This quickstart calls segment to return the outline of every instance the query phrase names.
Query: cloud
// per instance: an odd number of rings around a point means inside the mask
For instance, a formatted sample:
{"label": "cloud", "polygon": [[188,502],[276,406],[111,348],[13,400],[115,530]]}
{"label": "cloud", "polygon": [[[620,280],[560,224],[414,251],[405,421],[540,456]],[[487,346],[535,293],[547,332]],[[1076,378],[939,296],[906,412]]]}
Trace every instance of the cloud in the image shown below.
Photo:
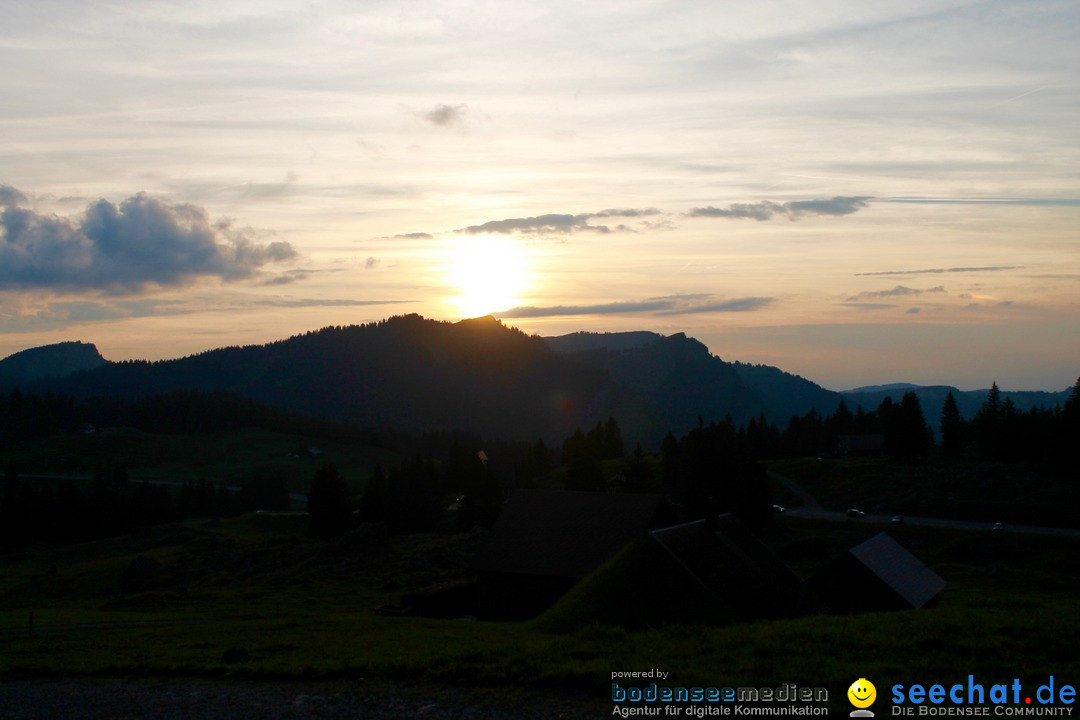
{"label": "cloud", "polygon": [[134,293],[151,287],[179,287],[201,277],[216,277],[229,282],[253,277],[264,265],[293,259],[298,255],[289,243],[278,241],[263,244],[255,241],[253,231],[235,228],[228,220],[210,223],[204,209],[188,204],[174,204],[139,193],[116,205],[104,199],[92,203],[78,220],[43,214],[21,207],[23,194],[5,186],[0,193],[6,204],[0,216],[0,291],[41,289],[59,292],[99,291],[114,294]]}
{"label": "cloud", "polygon": [[627,231],[631,229],[622,224],[613,229],[606,225],[590,225],[589,220],[596,218],[602,219],[623,217],[628,218],[638,218],[659,215],[660,211],[654,208],[646,209],[610,209],[594,213],[568,214],[547,214],[533,217],[513,218],[492,221],[455,230],[456,233],[480,234],[485,233],[510,234],[514,233],[531,234],[570,234],[579,232],[610,233],[616,230]]}
{"label": "cloud", "polygon": [[784,216],[793,221],[805,216],[826,215],[838,216],[852,214],[867,206],[871,196],[837,196],[830,199],[820,199],[779,203],[768,201],[753,203],[734,203],[725,208],[706,207],[693,209],[687,214],[692,217],[715,217],[766,221],[778,216]]}
{"label": "cloud", "polygon": [[431,234],[424,232],[414,232],[412,233],[399,234],[392,236],[395,239],[420,239],[425,240],[434,238]]}
{"label": "cloud", "polygon": [[898,285],[892,289],[879,291],[865,291],[849,298],[849,302],[856,301],[867,298],[897,297],[902,296],[917,296],[926,293],[943,293],[947,292],[944,286],[936,286],[925,290],[908,287],[906,286]]}
{"label": "cloud", "polygon": [[914,270],[898,270],[856,273],[855,276],[881,276],[904,275],[933,274],[958,273],[981,272],[995,272],[1021,269],[1025,266],[983,266],[981,267],[967,267],[937,268]]}
{"label": "cloud", "polygon": [[643,300],[582,305],[536,306],[520,306],[497,314],[498,318],[515,319],[580,315],[599,315],[641,313],[651,313],[660,316],[691,314],[715,312],[745,312],[759,309],[775,302],[775,298],[757,297],[740,298],[716,302],[699,302],[705,300],[712,300],[713,295],[705,294],[690,294],[651,298]]}
{"label": "cloud", "polygon": [[422,114],[423,119],[436,126],[445,127],[463,124],[468,112],[468,105],[462,104],[452,106],[444,104],[440,104],[433,109]]}
{"label": "cloud", "polygon": [[374,256],[370,256],[365,260],[364,265],[366,269],[373,269],[379,264],[380,260]]}

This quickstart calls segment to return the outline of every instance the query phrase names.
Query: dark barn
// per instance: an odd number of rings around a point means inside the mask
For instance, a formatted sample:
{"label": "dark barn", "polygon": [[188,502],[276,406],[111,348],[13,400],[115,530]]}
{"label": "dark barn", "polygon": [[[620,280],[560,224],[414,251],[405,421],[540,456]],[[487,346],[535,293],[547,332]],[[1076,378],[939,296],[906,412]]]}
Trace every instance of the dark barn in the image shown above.
{"label": "dark barn", "polygon": [[478,575],[477,616],[486,619],[527,619],[540,614],[578,582],[636,540],[645,539],[649,530],[671,524],[675,518],[661,495],[533,490],[519,490],[508,500],[484,545],[474,558],[471,567]]}
{"label": "dark barn", "polygon": [[724,608],[731,617],[742,620],[803,616],[818,610],[819,604],[808,587],[759,539],[732,514],[722,514],[711,529],[704,520],[651,532],[653,539],[669,553],[676,566],[691,576],[712,602]]}
{"label": "dark barn", "polygon": [[932,607],[946,582],[886,533],[882,532],[848,551],[810,578],[809,584],[835,611],[848,612],[883,611]]}

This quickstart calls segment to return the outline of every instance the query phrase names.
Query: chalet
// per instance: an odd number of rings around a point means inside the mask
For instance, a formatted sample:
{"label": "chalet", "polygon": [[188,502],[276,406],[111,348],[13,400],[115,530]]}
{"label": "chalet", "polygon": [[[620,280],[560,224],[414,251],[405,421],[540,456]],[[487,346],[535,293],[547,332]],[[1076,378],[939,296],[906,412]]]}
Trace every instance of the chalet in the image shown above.
{"label": "chalet", "polygon": [[724,608],[728,616],[742,620],[801,616],[817,611],[819,604],[808,587],[759,539],[732,514],[722,514],[711,528],[704,520],[650,532],[651,536],[670,556],[675,566],[693,578],[709,600]]}
{"label": "chalet", "polygon": [[720,622],[806,615],[819,609],[819,603],[806,585],[732,514],[722,515],[711,524],[703,520],[677,525],[661,495],[529,490],[513,495],[471,566],[477,573],[477,616],[486,619],[523,619],[538,616],[566,595],[556,612],[605,624],[652,625],[670,622]]}
{"label": "chalet", "polygon": [[477,574],[477,616],[489,619],[525,619],[540,614],[577,583],[636,540],[645,539],[651,529],[672,525],[674,516],[661,495],[533,490],[518,490],[505,504],[498,520],[470,565]]}
{"label": "chalet", "polygon": [[915,609],[932,606],[945,585],[945,581],[886,533],[882,532],[870,539],[852,548],[818,572],[809,580],[809,584],[835,611],[850,612]]}

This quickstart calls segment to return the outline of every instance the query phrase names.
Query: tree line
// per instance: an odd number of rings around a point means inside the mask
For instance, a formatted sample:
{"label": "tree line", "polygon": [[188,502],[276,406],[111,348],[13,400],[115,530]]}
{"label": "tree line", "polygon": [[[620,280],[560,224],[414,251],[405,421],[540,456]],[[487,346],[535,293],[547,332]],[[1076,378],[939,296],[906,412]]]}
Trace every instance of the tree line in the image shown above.
{"label": "tree line", "polygon": [[[766,521],[770,512],[768,488],[760,460],[835,453],[854,437],[877,437],[876,452],[898,458],[919,458],[932,452],[988,458],[1004,462],[1039,461],[1073,472],[1072,452],[1080,443],[1080,379],[1063,407],[1020,411],[993,384],[980,410],[969,420],[962,417],[950,393],[940,411],[941,440],[935,441],[916,394],[907,392],[896,402],[886,397],[875,410],[850,409],[843,400],[829,416],[812,411],[790,418],[782,430],[762,416],[737,427],[731,418],[698,425],[679,437],[669,432],[657,452],[646,452],[639,443],[629,452],[614,417],[585,431],[579,429],[560,444],[484,441],[472,436],[452,433],[414,438],[328,425],[322,429],[368,441],[375,439],[393,443],[411,458],[390,467],[376,466],[359,494],[354,494],[339,469],[326,464],[313,473],[307,498],[311,535],[332,540],[360,523],[381,523],[392,533],[468,530],[493,524],[507,492],[514,487],[546,487],[570,490],[665,493],[685,521],[731,511],[753,526]],[[0,541],[7,545],[22,541],[88,539],[188,517],[236,515],[258,509],[284,509],[290,505],[283,478],[259,468],[236,491],[201,480],[175,487],[130,481],[122,464],[97,469],[88,483],[70,479],[23,479],[9,461],[0,495]],[[190,422],[203,429],[267,424],[296,430],[289,417],[227,394],[177,393],[126,404],[117,402],[101,414],[120,415],[148,428],[176,430]],[[83,405],[61,395],[24,395],[18,390],[0,396],[0,449],[33,436],[79,431],[86,421]]]}

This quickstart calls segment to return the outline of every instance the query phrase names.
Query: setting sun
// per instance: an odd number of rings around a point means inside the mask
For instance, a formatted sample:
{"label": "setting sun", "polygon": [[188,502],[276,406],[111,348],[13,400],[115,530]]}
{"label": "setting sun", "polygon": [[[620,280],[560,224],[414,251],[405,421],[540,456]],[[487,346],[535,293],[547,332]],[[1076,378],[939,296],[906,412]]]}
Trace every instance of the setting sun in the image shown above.
{"label": "setting sun", "polygon": [[449,300],[462,317],[475,317],[507,309],[517,304],[528,283],[526,256],[523,249],[514,239],[487,235],[475,235],[455,239],[449,248],[446,266],[447,282],[453,291]]}

